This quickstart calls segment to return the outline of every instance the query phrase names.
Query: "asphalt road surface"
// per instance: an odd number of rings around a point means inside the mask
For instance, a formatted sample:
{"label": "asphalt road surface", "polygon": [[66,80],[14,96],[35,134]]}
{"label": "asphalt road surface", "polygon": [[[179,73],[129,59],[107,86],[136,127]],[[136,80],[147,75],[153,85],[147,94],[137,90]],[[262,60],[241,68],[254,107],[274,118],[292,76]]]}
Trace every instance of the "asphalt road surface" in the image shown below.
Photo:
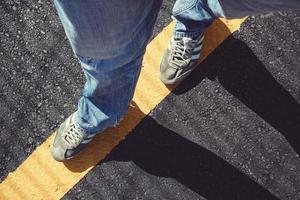
{"label": "asphalt road surface", "polygon": [[[287,199],[300,200],[300,65],[300,11],[295,12],[278,12],[248,18],[241,28],[226,40],[201,64],[189,78],[180,85],[162,102],[101,162],[62,199],[207,199],[250,200]],[[0,86],[0,181],[4,180],[8,173],[14,171],[56,128],[66,117],[74,111],[84,82],[84,77],[77,61],[74,57],[54,9],[52,0],[38,1],[1,0],[0,5]],[[173,1],[164,1],[154,32],[154,36],[171,21],[170,14]]]}

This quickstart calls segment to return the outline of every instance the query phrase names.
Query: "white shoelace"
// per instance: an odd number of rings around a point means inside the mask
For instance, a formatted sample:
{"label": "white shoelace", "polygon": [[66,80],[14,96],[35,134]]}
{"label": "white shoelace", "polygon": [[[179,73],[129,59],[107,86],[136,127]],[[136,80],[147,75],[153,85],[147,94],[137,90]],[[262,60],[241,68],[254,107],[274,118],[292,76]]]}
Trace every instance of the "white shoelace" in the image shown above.
{"label": "white shoelace", "polygon": [[182,66],[186,64],[192,56],[193,50],[196,44],[196,41],[185,37],[181,39],[174,39],[172,40],[170,49],[171,51],[171,59],[170,61],[178,66]]}
{"label": "white shoelace", "polygon": [[74,148],[78,146],[82,141],[84,136],[84,130],[83,130],[79,127],[74,124],[72,124],[67,131],[64,140],[65,138],[65,140],[70,146],[70,147]]}

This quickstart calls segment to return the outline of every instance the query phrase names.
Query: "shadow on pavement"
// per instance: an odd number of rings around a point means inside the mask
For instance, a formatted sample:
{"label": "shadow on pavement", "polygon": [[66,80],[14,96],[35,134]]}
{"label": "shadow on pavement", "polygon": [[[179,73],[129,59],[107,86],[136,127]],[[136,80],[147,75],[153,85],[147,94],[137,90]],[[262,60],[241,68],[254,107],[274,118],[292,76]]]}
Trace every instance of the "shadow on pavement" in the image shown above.
{"label": "shadow on pavement", "polygon": [[253,200],[265,200],[278,199],[261,186],[249,178],[227,162],[208,150],[188,140],[174,132],[162,126],[150,117],[146,117],[136,128],[135,131],[128,136],[107,157],[103,162],[108,162],[113,160],[122,161],[132,161],[143,170],[155,176],[173,178],[179,182],[207,199],[226,199],[230,200],[234,199]]}
{"label": "shadow on pavement", "polygon": [[[154,176],[173,178],[200,195],[208,199],[221,199],[266,200],[277,199],[274,195],[223,159],[206,149],[188,140],[174,132],[162,126],[150,117],[146,117],[119,145],[115,147],[105,159],[101,162],[118,161],[132,161],[143,170]],[[288,140],[297,152],[299,152],[299,139],[295,131],[300,129],[299,124],[300,108],[298,103],[294,99],[272,76],[258,59],[247,45],[239,40],[230,37],[194,71],[190,77],[176,88],[173,92],[175,94],[183,94],[198,85],[205,77],[213,80],[217,78],[222,85],[226,89],[266,121],[282,133]],[[76,159],[69,163],[65,163],[66,167],[73,171],[82,171],[94,165],[93,149],[100,148],[101,139],[94,144],[90,151],[86,151],[86,156],[80,156],[78,161],[79,165],[76,164]],[[137,116],[142,117],[145,115],[135,106],[134,113],[127,116]],[[111,134],[107,134],[107,141],[112,141],[114,136]],[[102,141],[103,145],[108,142]],[[121,125],[127,123],[123,121]]]}
{"label": "shadow on pavement", "polygon": [[212,80],[217,79],[221,83],[224,88],[277,130],[285,137],[296,152],[300,155],[300,137],[299,133],[300,127],[300,105],[275,79],[260,60],[255,56],[250,48],[243,42],[237,39],[230,37],[194,71],[192,75],[178,86],[173,93],[178,95],[186,92],[198,85],[206,77]]}

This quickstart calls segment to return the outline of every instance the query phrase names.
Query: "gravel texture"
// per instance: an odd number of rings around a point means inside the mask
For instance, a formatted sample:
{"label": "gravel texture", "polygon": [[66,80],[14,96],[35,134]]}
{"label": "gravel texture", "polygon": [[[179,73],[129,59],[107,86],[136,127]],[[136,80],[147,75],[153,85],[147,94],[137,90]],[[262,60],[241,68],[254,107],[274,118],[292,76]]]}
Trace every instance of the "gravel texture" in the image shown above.
{"label": "gravel texture", "polygon": [[[263,200],[274,199],[300,199],[300,136],[300,70],[299,66],[300,56],[300,12],[280,12],[248,18],[240,30],[228,39],[185,81],[137,126],[135,130],[66,195],[63,199],[223,199]],[[78,63],[74,57],[57,16],[51,0],[37,1],[1,0],[0,5],[0,92],[0,161],[0,181],[16,168],[33,150],[45,140],[66,117],[74,111],[84,82],[84,78]],[[173,1],[164,1],[153,36],[162,30],[170,21],[170,14]]]}

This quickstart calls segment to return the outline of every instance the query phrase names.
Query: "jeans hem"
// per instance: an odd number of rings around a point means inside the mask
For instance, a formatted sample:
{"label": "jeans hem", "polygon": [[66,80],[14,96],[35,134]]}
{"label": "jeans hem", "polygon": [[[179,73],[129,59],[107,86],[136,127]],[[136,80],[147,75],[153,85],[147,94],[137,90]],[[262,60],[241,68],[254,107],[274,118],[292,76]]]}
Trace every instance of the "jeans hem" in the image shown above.
{"label": "jeans hem", "polygon": [[[100,131],[92,131],[88,129],[90,128],[83,128],[78,121],[77,110],[75,113],[74,124],[75,122],[76,126],[78,126],[82,129],[84,130],[85,134],[89,135],[102,132],[104,130],[102,129],[98,130]],[[89,125],[92,130],[93,127]]]}

